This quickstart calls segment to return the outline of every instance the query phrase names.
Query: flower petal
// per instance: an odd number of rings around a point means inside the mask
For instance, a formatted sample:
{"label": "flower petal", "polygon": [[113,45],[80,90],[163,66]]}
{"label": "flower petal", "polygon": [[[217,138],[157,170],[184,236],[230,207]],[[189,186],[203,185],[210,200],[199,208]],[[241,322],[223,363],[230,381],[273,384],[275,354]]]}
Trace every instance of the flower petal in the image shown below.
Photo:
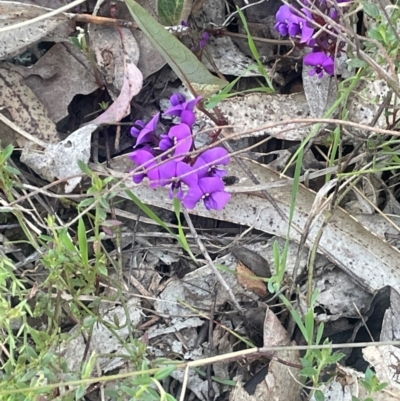
{"label": "flower petal", "polygon": [[193,167],[190,166],[186,163],[181,161],[177,161],[179,162],[176,162],[176,176],[180,178],[182,182],[184,182],[188,187],[196,186],[198,182],[198,177],[196,172],[195,174]]}
{"label": "flower petal", "polygon": [[154,155],[149,151],[145,149],[140,149],[131,153],[129,156],[138,166],[143,166],[145,167],[150,165],[152,163],[147,163],[152,159],[155,163]]}
{"label": "flower petal", "polygon": [[194,171],[196,172],[199,178],[201,178],[206,177],[209,169],[209,167],[202,157],[200,156],[199,156],[193,166]]}
{"label": "flower petal", "polygon": [[207,150],[203,152],[200,156],[203,160],[211,166],[216,164],[221,165],[219,164],[225,165],[229,164],[230,160],[230,157],[228,151],[224,148],[220,147],[216,147]]}
{"label": "flower petal", "polygon": [[203,192],[203,194],[210,194],[214,192],[223,191],[225,186],[224,187],[224,183],[220,178],[216,177],[205,177],[200,179],[199,178],[198,185],[201,189]]}
{"label": "flower petal", "polygon": [[135,137],[137,137],[142,129],[143,129],[145,125],[143,121],[139,120],[136,120],[134,124],[139,126],[141,128],[132,127],[130,131],[131,135]]}
{"label": "flower petal", "polygon": [[185,109],[193,111],[198,102],[202,99],[202,96],[197,96],[196,98],[191,100],[186,103],[186,105]]}
{"label": "flower petal", "polygon": [[209,197],[204,200],[205,207],[209,210],[212,209],[219,210],[223,209],[230,199],[231,198],[231,194],[224,191],[220,191],[218,192],[213,192]]}
{"label": "flower petal", "polygon": [[309,41],[312,37],[314,33],[314,29],[308,26],[306,22],[304,22],[301,34],[301,38],[300,43],[304,43]]}
{"label": "flower petal", "polygon": [[160,116],[160,113],[157,113],[145,126],[141,131],[137,138],[136,145],[137,146],[142,143],[147,142],[150,140],[151,135],[155,133]]}
{"label": "flower petal", "polygon": [[172,105],[172,106],[176,106],[182,104],[186,101],[186,97],[183,94],[179,93],[175,93],[171,96],[170,101]]}
{"label": "flower petal", "polygon": [[167,135],[161,135],[161,139],[162,138],[159,143],[159,147],[162,151],[166,151],[174,146],[173,139],[171,138]]}
{"label": "flower petal", "polygon": [[275,28],[279,33],[279,34],[283,36],[287,36],[288,34],[287,24],[285,23],[279,22],[275,24]]}
{"label": "flower petal", "polygon": [[202,197],[203,193],[199,186],[195,185],[195,186],[190,187],[188,194],[184,197],[183,202],[184,206],[189,209],[193,209]]}
{"label": "flower petal", "polygon": [[183,110],[181,114],[181,122],[191,127],[194,123],[196,121],[196,117],[192,110]]}
{"label": "flower petal", "polygon": [[294,14],[292,10],[292,8],[287,5],[282,5],[279,9],[276,14],[276,19],[278,22],[287,23]]}

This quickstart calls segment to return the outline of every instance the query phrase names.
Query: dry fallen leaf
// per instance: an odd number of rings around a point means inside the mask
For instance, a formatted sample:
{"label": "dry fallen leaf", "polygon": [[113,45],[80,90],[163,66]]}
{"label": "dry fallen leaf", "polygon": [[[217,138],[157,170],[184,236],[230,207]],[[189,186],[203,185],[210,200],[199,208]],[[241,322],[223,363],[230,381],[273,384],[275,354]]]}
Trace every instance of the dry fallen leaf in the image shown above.
{"label": "dry fallen leaf", "polygon": [[[48,117],[47,111],[43,105],[28,86],[24,84],[22,77],[17,72],[2,68],[0,72],[0,112],[22,129],[36,138],[47,143],[56,143],[60,140],[55,125]],[[3,145],[12,144],[15,146],[23,147],[26,141],[24,137],[17,135],[5,125],[0,122],[0,139]]]}
{"label": "dry fallen leaf", "polygon": [[[21,155],[21,161],[33,169],[35,172],[48,181],[52,182],[55,178],[62,179],[82,173],[77,163],[79,159],[85,163],[89,162],[91,145],[91,134],[95,131],[98,126],[94,124],[89,124],[79,129],[71,134],[64,140],[56,144],[49,144],[46,149],[42,152],[33,149],[31,143],[27,143],[24,148]],[[81,180],[81,176],[68,179],[65,189],[65,193],[70,193]]]}
{"label": "dry fallen leaf", "polygon": [[126,57],[125,62],[124,82],[120,93],[118,97],[110,107],[101,115],[91,122],[91,124],[112,124],[120,121],[130,113],[130,104],[131,100],[141,89],[143,81],[142,75],[139,69]]}
{"label": "dry fallen leaf", "polygon": [[[90,50],[94,53],[98,67],[104,78],[105,85],[114,102],[120,94],[124,81],[124,73],[126,69],[126,64],[125,59],[128,59],[133,64],[137,65],[140,53],[138,44],[130,29],[118,27],[108,27],[101,25],[93,24],[89,24],[88,29],[88,33],[90,41]],[[102,13],[102,9],[107,9],[108,0],[99,0],[94,10],[94,15],[102,15],[110,17],[109,13]]]}
{"label": "dry fallen leaf", "polygon": [[238,281],[246,290],[251,291],[257,294],[258,296],[263,297],[267,296],[268,294],[267,288],[264,281],[260,278],[255,275],[250,269],[245,266],[242,262],[238,261],[237,267],[237,271]]}
{"label": "dry fallen leaf", "polygon": [[[105,304],[100,306],[101,319],[93,325],[90,337],[91,350],[99,354],[109,354],[114,353],[123,354],[127,354],[128,352],[123,345],[130,333],[131,325],[135,326],[140,323],[141,315],[137,299],[133,298],[126,302],[125,306],[113,306]],[[70,371],[78,371],[84,358],[87,343],[82,335],[82,328],[77,326],[70,331],[68,340],[63,342],[57,351],[61,354],[67,363]],[[108,371],[123,364],[124,358],[111,358],[107,357],[99,357],[99,365],[104,371]],[[119,328],[110,331],[107,325],[114,327],[118,321]]]}
{"label": "dry fallen leaf", "polygon": [[[296,401],[299,399],[302,386],[300,382],[299,369],[290,367],[279,361],[272,359],[269,365],[268,372],[265,379],[267,386],[265,394],[265,398],[269,400],[275,400]],[[287,332],[275,314],[268,308],[264,322],[264,347],[277,346],[284,346],[290,344],[290,338]],[[301,366],[299,351],[282,351],[274,355],[284,361]]]}
{"label": "dry fallen leaf", "polygon": [[[0,60],[9,59],[18,55],[31,46],[40,41],[48,41],[55,42],[69,40],[69,35],[75,31],[75,22],[69,21],[67,16],[63,14],[59,14],[43,20],[20,28],[9,30],[0,34]],[[0,0],[0,27],[4,27],[10,25],[29,20],[47,13],[52,10],[46,8],[14,1],[10,1]]]}
{"label": "dry fallen leaf", "polygon": [[[135,62],[142,73],[144,79],[161,69],[166,63],[166,62],[162,55],[155,49],[142,31],[138,30],[132,30],[129,35],[134,37],[139,48],[137,54],[133,51],[128,53],[133,60],[137,60],[139,57],[139,61]],[[110,4],[113,3],[109,0],[98,0],[94,13],[106,17],[110,17]],[[125,20],[131,20],[132,17],[125,3],[119,1],[116,5],[118,18]],[[157,18],[157,0],[144,0],[139,2],[153,17]],[[96,40],[92,45],[95,50],[98,47],[105,49],[105,47],[102,43]],[[108,40],[114,41],[118,38],[110,39],[115,33],[113,34],[109,33]],[[128,42],[127,47],[134,50],[134,46],[131,46]],[[112,47],[108,49],[114,52],[115,47]],[[89,28],[89,34],[91,37],[91,28]],[[126,39],[130,42],[133,39]],[[124,30],[122,31],[124,36],[125,36]],[[103,35],[97,34],[101,37]],[[116,47],[120,46],[118,43]],[[101,30],[101,28],[96,29]]]}
{"label": "dry fallen leaf", "polygon": [[[365,289],[371,293],[387,284],[400,291],[400,273],[392,266],[397,266],[400,255],[399,251],[364,227],[361,223],[341,209],[337,209],[333,218],[325,227],[323,235],[319,243],[319,251],[335,264],[345,271]],[[241,193],[235,192],[223,211],[207,211],[202,204],[189,212],[192,214],[254,227],[265,232],[285,238],[288,231],[287,221],[283,220],[272,205],[259,194],[246,192]],[[263,185],[268,186],[268,192],[284,215],[289,216],[292,186],[289,179],[286,186],[273,187],[272,183],[282,180],[281,175],[267,166],[247,160],[243,160],[244,164]],[[144,203],[173,210],[173,206],[168,195],[168,189],[159,188],[155,191],[145,185],[136,186],[130,179],[126,179],[125,183]],[[315,192],[300,185],[295,208],[294,223],[301,231],[304,226],[309,214],[310,207],[314,202]],[[239,185],[231,186],[232,190],[254,185],[236,162],[232,160],[228,168],[228,175],[236,178]],[[324,219],[323,214],[313,225],[306,246],[312,245]],[[301,235],[293,228],[290,232],[290,239],[298,242]],[[125,167],[130,163],[127,157]],[[129,198],[126,194],[121,193],[121,196]],[[118,171],[112,173],[118,176]]]}
{"label": "dry fallen leaf", "polygon": [[263,347],[285,346],[290,343],[290,338],[286,330],[282,325],[282,324],[275,314],[268,307],[266,314],[264,322],[263,339]]}
{"label": "dry fallen leaf", "polygon": [[[89,34],[97,60],[98,65],[104,76],[107,88],[114,102],[106,111],[90,123],[97,124],[112,124],[120,121],[130,113],[130,104],[131,100],[141,89],[143,81],[143,75],[136,65],[139,58],[139,48],[134,37],[129,29],[89,25]],[[96,6],[95,13],[99,12],[104,3],[106,7],[108,2],[103,0],[99,0]]]}
{"label": "dry fallen leaf", "polygon": [[32,90],[46,108],[50,119],[54,122],[58,122],[68,115],[68,107],[76,94],[88,95],[100,87],[96,83],[92,67],[85,53],[80,50],[72,44],[68,43],[59,43],[55,45],[41,58],[31,67],[16,66],[8,67],[18,72],[24,77],[24,81]]}

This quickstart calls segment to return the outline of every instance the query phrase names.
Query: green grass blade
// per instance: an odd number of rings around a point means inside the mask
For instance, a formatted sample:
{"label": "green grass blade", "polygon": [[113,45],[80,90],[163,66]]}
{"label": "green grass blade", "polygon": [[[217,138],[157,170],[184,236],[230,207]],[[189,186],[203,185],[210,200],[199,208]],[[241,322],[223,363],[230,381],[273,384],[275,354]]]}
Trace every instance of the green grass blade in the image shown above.
{"label": "green grass blade", "polygon": [[179,242],[180,242],[182,246],[191,257],[195,262],[197,260],[196,259],[191,250],[186,238],[186,236],[181,223],[180,212],[180,204],[181,206],[179,199],[175,198],[174,197],[173,201],[175,213],[177,218],[178,224]]}
{"label": "green grass blade", "polygon": [[146,205],[135,195],[130,190],[126,190],[125,192],[136,205],[150,218],[165,229],[166,231],[175,236],[176,234],[170,229],[166,223],[162,220]]}
{"label": "green grass blade", "polygon": [[247,35],[248,43],[249,47],[254,59],[258,62],[257,63],[260,74],[262,74],[266,81],[269,88],[270,93],[274,93],[275,91],[271,80],[269,76],[269,74],[266,70],[261,60],[258,50],[250,32],[247,22],[247,21],[242,11],[239,7],[237,7],[237,11],[240,17],[244,27]]}

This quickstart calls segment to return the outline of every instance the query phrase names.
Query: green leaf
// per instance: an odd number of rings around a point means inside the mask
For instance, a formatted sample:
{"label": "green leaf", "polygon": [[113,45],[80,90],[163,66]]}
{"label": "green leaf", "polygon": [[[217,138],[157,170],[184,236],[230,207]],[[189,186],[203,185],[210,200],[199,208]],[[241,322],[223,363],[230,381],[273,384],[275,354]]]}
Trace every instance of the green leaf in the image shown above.
{"label": "green leaf", "polygon": [[86,387],[82,385],[78,387],[75,392],[75,399],[78,400],[79,400],[85,395],[86,391]]}
{"label": "green leaf", "polygon": [[158,0],[158,14],[161,24],[171,26],[180,24],[182,20],[182,13],[185,0]]}
{"label": "green leaf", "polygon": [[369,37],[373,39],[377,40],[381,42],[383,41],[383,38],[379,31],[376,29],[370,29],[368,32]]}
{"label": "green leaf", "polygon": [[92,171],[90,169],[88,165],[81,160],[78,160],[77,162],[79,167],[81,170],[83,172],[90,176],[92,175]]}
{"label": "green leaf", "polygon": [[327,359],[326,363],[329,364],[333,364],[338,362],[345,357],[345,354],[340,352],[336,352],[338,353],[335,353],[328,358]]}
{"label": "green leaf", "polygon": [[13,167],[6,165],[5,167],[4,165],[4,170],[8,173],[12,175],[14,174],[15,175],[19,175],[21,174],[19,170]]}
{"label": "green leaf", "polygon": [[10,143],[6,148],[4,148],[2,156],[3,156],[4,160],[7,160],[12,155],[14,148]]}
{"label": "green leaf", "polygon": [[82,218],[80,218],[78,224],[78,236],[79,248],[82,259],[82,262],[85,267],[89,267],[88,246],[87,238],[86,234],[86,230],[84,222]]}
{"label": "green leaf", "polygon": [[292,316],[302,333],[305,339],[307,340],[307,338],[308,334],[305,326],[299,313],[292,305],[288,299],[282,294],[280,294],[279,297],[283,302],[290,312]]}
{"label": "green leaf", "polygon": [[26,382],[30,381],[34,376],[38,374],[38,371],[33,369],[29,369],[22,378],[19,378],[19,381],[23,383]]}
{"label": "green leaf", "polygon": [[168,366],[160,370],[154,374],[154,378],[159,381],[164,379],[168,377],[176,368],[177,367],[172,366]]}
{"label": "green leaf", "polygon": [[258,68],[260,73],[265,79],[269,88],[271,94],[275,92],[275,91],[271,80],[268,73],[265,68],[262,62],[256,45],[254,41],[248,26],[247,21],[241,9],[237,5],[237,12],[238,12],[247,35],[248,43],[251,52],[253,57],[257,62]]}
{"label": "green leaf", "polygon": [[353,68],[360,68],[368,66],[368,63],[363,60],[361,60],[357,58],[352,58],[354,59],[351,59],[347,62],[348,66],[349,66]]}
{"label": "green leaf", "polygon": [[307,335],[306,339],[307,343],[311,345],[313,341],[314,333],[315,320],[314,317],[314,312],[312,308],[310,308],[305,317],[305,326],[307,331]]}
{"label": "green leaf", "polygon": [[74,36],[75,37],[72,37],[70,38],[72,43],[79,49],[82,50],[82,48],[81,44],[78,39],[78,38]]}
{"label": "green leaf", "polygon": [[305,368],[300,371],[300,375],[303,376],[307,377],[311,377],[317,374],[318,372],[316,368],[312,367],[308,367],[306,368]]}
{"label": "green leaf", "polygon": [[380,391],[387,387],[390,384],[386,382],[382,383],[381,383],[376,386],[375,389],[376,392]]}
{"label": "green leaf", "polygon": [[227,81],[214,76],[208,70],[187,47],[171,34],[160,24],[143,8],[135,0],[125,0],[129,10],[139,27],[150,41],[154,48],[159,51],[173,70],[182,81],[190,90],[195,95],[199,94],[207,97],[224,87],[227,83]]}
{"label": "green leaf", "polygon": [[321,322],[318,328],[318,331],[317,332],[315,344],[318,345],[320,342],[323,334],[324,328],[324,324],[325,323]]}
{"label": "green leaf", "polygon": [[152,382],[152,380],[150,376],[141,376],[139,377],[135,377],[132,382],[132,384],[137,385],[143,386],[147,386],[151,384]]}
{"label": "green leaf", "polygon": [[191,250],[186,238],[186,236],[181,223],[180,214],[180,200],[175,197],[173,200],[174,208],[176,217],[178,222],[178,226],[179,240],[182,246],[196,263],[196,259]]}
{"label": "green leaf", "polygon": [[324,401],[325,399],[325,397],[322,391],[320,390],[316,390],[314,394],[314,397],[316,401]]}
{"label": "green leaf", "polygon": [[365,373],[365,380],[370,383],[373,379],[375,375],[375,373],[368,367]]}
{"label": "green leaf", "polygon": [[375,19],[381,14],[377,5],[373,3],[365,1],[364,0],[362,4],[363,6],[364,12],[371,17]]}
{"label": "green leaf", "polygon": [[60,241],[66,249],[67,249],[72,252],[77,252],[77,249],[71,239],[67,230],[68,229],[61,229],[59,232],[59,237]]}
{"label": "green leaf", "polygon": [[91,197],[92,198],[88,198],[84,200],[79,203],[79,208],[85,208],[89,206],[95,202],[95,199]]}
{"label": "green leaf", "polygon": [[150,218],[166,230],[166,231],[175,236],[176,234],[170,229],[166,223],[162,220],[146,205],[137,197],[130,190],[126,190],[126,193],[135,204]]}

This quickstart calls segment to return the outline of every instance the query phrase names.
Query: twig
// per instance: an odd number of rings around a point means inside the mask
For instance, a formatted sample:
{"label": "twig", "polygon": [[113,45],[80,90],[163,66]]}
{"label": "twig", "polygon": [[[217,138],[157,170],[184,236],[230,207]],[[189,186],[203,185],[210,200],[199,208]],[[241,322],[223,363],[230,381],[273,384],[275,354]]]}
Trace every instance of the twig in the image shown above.
{"label": "twig", "polygon": [[241,314],[243,313],[243,309],[240,306],[233,293],[231,289],[215,265],[211,258],[202,241],[198,235],[196,229],[195,229],[189,214],[185,207],[181,207],[186,220],[188,226],[198,246],[204,257],[211,267],[218,280],[222,286],[227,292],[235,308]]}
{"label": "twig", "polygon": [[185,401],[186,388],[187,388],[189,372],[189,365],[187,365],[185,369],[184,378],[182,385],[181,393],[180,397],[180,401]]}
{"label": "twig", "polygon": [[27,26],[54,16],[62,13],[86,1],[87,0],[75,0],[75,1],[59,8],[42,15],[22,22],[10,25],[0,28],[0,33]]}
{"label": "twig", "polygon": [[48,143],[44,142],[32,135],[22,129],[15,124],[2,114],[0,112],[0,120],[7,125],[17,133],[24,137],[30,141],[33,142],[46,149],[48,145]]}

